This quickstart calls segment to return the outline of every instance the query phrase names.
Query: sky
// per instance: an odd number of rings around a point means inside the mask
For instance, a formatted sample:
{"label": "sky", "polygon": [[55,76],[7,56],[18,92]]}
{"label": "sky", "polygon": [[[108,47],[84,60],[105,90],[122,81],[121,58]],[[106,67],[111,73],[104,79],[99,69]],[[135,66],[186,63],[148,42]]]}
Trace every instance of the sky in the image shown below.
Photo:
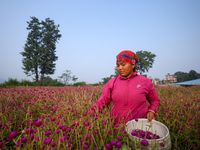
{"label": "sky", "polygon": [[32,80],[35,76],[27,77],[23,71],[22,56],[20,53],[24,51],[24,46],[26,42],[29,31],[26,29],[28,25],[27,22],[31,20],[31,15],[37,18],[41,21],[47,18],[54,20],[55,24],[60,25],[59,29],[62,36],[56,45],[56,56],[58,56],[56,63],[55,73],[49,77],[56,79],[66,70],[71,70],[72,74],[78,78],[77,82],[96,83],[101,82],[103,77],[108,77],[113,74],[116,64],[116,55],[124,50],[129,50],[136,52],[141,50],[150,52],[156,55],[153,67],[146,73],[148,78],[155,78],[164,79],[168,73],[173,74],[178,71],[187,72],[194,70],[200,73],[200,6],[200,0],[169,0],[165,1],[157,0],[58,0],[17,0],[0,0],[0,7],[0,81],[3,82],[9,78]]}

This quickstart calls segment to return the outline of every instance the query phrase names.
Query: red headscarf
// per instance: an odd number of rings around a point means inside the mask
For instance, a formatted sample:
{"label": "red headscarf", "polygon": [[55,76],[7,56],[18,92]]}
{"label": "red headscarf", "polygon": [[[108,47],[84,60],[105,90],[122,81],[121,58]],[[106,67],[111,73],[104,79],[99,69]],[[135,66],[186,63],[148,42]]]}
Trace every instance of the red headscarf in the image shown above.
{"label": "red headscarf", "polygon": [[117,62],[123,62],[133,64],[135,65],[136,64],[138,60],[138,56],[133,52],[128,50],[125,50],[121,52],[117,55],[116,59],[117,57]]}

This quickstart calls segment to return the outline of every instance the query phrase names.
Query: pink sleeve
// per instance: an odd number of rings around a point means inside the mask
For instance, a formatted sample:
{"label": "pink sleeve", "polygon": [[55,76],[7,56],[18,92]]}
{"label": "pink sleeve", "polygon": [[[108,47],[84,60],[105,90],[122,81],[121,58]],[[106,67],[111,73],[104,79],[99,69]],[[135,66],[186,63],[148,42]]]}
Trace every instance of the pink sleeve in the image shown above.
{"label": "pink sleeve", "polygon": [[100,97],[96,103],[88,110],[88,114],[89,113],[94,115],[95,114],[97,110],[103,110],[103,108],[108,106],[110,104],[111,100],[111,88],[109,86],[109,81],[104,87],[102,93],[101,97]]}
{"label": "pink sleeve", "polygon": [[149,108],[147,109],[150,110],[154,110],[152,111],[157,112],[158,108],[159,110],[160,104],[160,100],[158,96],[154,87],[153,83],[151,81],[149,91],[147,95],[147,98],[150,104]]}

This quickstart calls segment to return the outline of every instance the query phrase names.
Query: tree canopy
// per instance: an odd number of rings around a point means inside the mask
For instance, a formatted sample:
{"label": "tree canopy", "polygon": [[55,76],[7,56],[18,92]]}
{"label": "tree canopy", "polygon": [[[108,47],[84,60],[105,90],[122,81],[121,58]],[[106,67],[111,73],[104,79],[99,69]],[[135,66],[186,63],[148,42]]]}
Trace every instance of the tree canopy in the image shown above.
{"label": "tree canopy", "polygon": [[137,67],[140,74],[142,75],[142,73],[150,71],[148,70],[153,67],[154,60],[156,56],[156,55],[150,52],[141,50],[142,51],[137,51],[136,53],[138,57],[139,60],[138,61],[136,64]]}
{"label": "tree canopy", "polygon": [[53,63],[59,58],[55,55],[56,49],[56,43],[60,40],[61,36],[59,29],[58,30],[59,25],[55,25],[54,20],[49,19],[51,18],[46,18],[45,21],[40,21],[35,17],[30,17],[32,21],[27,21],[28,25],[27,30],[29,30],[28,36],[24,48],[24,52],[19,53],[23,56],[23,58],[22,62],[24,67],[22,67],[22,68],[27,76],[35,75],[35,80],[38,84],[39,79],[40,80],[42,84],[43,79],[44,81],[45,75],[53,74],[55,70],[55,65],[57,64]]}
{"label": "tree canopy", "polygon": [[175,73],[174,72],[174,76],[177,78],[177,82],[182,82],[196,79],[200,79],[200,73],[198,73],[194,70],[190,70],[190,72],[188,73],[179,71]]}

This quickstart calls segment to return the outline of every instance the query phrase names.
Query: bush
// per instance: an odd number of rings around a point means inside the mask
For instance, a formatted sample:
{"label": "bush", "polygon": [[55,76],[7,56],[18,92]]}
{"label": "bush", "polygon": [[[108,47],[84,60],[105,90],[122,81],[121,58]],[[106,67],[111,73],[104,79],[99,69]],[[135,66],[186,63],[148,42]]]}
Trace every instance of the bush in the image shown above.
{"label": "bush", "polygon": [[20,83],[21,86],[30,86],[34,85],[34,83],[28,80],[24,80],[22,79]]}
{"label": "bush", "polygon": [[5,82],[6,86],[12,86],[10,87],[15,86],[19,86],[20,84],[20,82],[15,78],[16,79],[9,78],[8,81]]}
{"label": "bush", "polygon": [[72,85],[77,86],[82,86],[87,84],[84,82],[78,82]]}
{"label": "bush", "polygon": [[5,88],[6,86],[6,84],[5,83],[1,83],[0,86],[0,87]]}

